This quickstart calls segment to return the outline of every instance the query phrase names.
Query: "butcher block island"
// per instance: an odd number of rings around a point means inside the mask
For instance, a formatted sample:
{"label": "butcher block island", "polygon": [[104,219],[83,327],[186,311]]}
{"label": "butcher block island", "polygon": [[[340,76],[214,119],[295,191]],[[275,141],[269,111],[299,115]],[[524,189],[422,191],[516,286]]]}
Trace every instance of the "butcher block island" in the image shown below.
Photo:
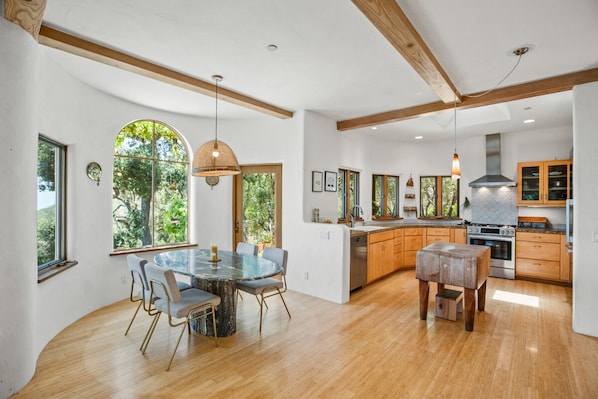
{"label": "butcher block island", "polygon": [[464,308],[465,330],[473,331],[475,311],[475,295],[476,289],[478,294],[478,310],[483,311],[485,307],[486,281],[490,271],[490,248],[485,246],[440,242],[436,242],[416,252],[416,277],[419,281],[420,319],[426,321],[429,295],[429,282],[437,282],[439,291],[443,289],[445,284],[464,288]]}

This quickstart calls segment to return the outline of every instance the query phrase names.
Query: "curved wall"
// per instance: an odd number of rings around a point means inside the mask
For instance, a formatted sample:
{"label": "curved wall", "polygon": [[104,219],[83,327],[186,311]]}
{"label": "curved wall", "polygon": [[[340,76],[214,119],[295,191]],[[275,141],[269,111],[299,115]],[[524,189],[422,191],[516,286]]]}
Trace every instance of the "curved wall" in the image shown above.
{"label": "curved wall", "polygon": [[0,221],[0,296],[0,369],[0,398],[9,397],[26,384],[33,375],[37,356],[34,343],[34,326],[36,275],[35,269],[36,261],[36,162],[37,137],[35,101],[35,94],[37,63],[37,44],[30,35],[20,27],[4,19],[0,18],[0,130]]}

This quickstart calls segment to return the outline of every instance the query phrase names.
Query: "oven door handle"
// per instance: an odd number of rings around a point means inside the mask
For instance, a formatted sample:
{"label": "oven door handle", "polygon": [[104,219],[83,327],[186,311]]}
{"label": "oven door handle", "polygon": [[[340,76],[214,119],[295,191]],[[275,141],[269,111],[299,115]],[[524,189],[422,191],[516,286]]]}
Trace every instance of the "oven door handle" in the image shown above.
{"label": "oven door handle", "polygon": [[467,236],[469,242],[469,239],[476,239],[487,240],[496,241],[513,242],[515,237],[501,236],[494,236],[480,235],[475,234],[471,235]]}

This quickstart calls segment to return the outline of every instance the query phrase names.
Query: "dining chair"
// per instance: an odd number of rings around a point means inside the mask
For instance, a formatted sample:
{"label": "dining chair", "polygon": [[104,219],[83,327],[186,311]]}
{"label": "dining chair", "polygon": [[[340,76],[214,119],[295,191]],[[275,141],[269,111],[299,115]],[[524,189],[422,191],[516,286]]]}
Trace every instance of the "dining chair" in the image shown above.
{"label": "dining chair", "polygon": [[[139,303],[134,313],[126,330],[125,335],[127,335],[141,307],[147,312],[149,311],[150,286],[146,277],[145,267],[147,260],[133,254],[127,256],[128,268],[132,276],[130,295],[130,301],[134,303]],[[183,282],[177,281],[177,288],[181,291],[191,288],[189,284]],[[135,291],[135,287],[139,287],[137,291]]]}
{"label": "dining chair", "polygon": [[[258,246],[256,245],[245,242],[240,242],[237,244],[236,251],[237,253],[256,256],[258,255]],[[236,290],[237,294],[242,300],[243,298],[239,290]]]}
{"label": "dining chair", "polygon": [[[208,316],[212,317],[215,344],[218,347],[215,314],[215,308],[221,303],[221,298],[211,293],[195,288],[180,291],[178,290],[174,273],[171,269],[161,267],[150,262],[146,266],[147,278],[150,284],[151,296],[156,298],[151,305],[149,313],[154,317],[142,346],[142,353],[145,354],[151,338],[153,334],[160,316],[163,312],[168,315],[168,322],[171,327],[182,326],[178,339],[166,370],[169,370],[175,355],[186,326],[189,334],[191,333],[190,322]],[[174,319],[184,319],[179,322]]]}
{"label": "dining chair", "polygon": [[258,246],[256,245],[245,242],[240,242],[237,244],[236,251],[237,253],[250,255],[257,256],[258,254]]}
{"label": "dining chair", "polygon": [[282,267],[280,275],[282,279],[272,278],[268,278],[255,280],[241,281],[237,282],[237,289],[256,296],[260,305],[260,334],[262,329],[263,311],[263,307],[265,303],[265,299],[275,295],[279,295],[288,314],[289,318],[291,318],[289,310],[282,294],[287,291],[286,278],[288,251],[283,249],[271,247],[266,247],[263,251],[263,258],[271,260]]}

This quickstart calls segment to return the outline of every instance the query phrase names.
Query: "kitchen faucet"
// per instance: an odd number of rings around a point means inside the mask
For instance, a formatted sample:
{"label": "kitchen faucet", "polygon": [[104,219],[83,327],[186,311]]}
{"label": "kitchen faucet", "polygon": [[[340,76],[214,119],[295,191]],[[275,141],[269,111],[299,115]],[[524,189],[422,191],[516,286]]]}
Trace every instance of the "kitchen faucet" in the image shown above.
{"label": "kitchen faucet", "polygon": [[355,225],[355,219],[359,219],[363,214],[363,210],[360,205],[355,205],[352,210],[352,212],[347,213],[347,222],[349,223],[350,227],[354,227]]}

